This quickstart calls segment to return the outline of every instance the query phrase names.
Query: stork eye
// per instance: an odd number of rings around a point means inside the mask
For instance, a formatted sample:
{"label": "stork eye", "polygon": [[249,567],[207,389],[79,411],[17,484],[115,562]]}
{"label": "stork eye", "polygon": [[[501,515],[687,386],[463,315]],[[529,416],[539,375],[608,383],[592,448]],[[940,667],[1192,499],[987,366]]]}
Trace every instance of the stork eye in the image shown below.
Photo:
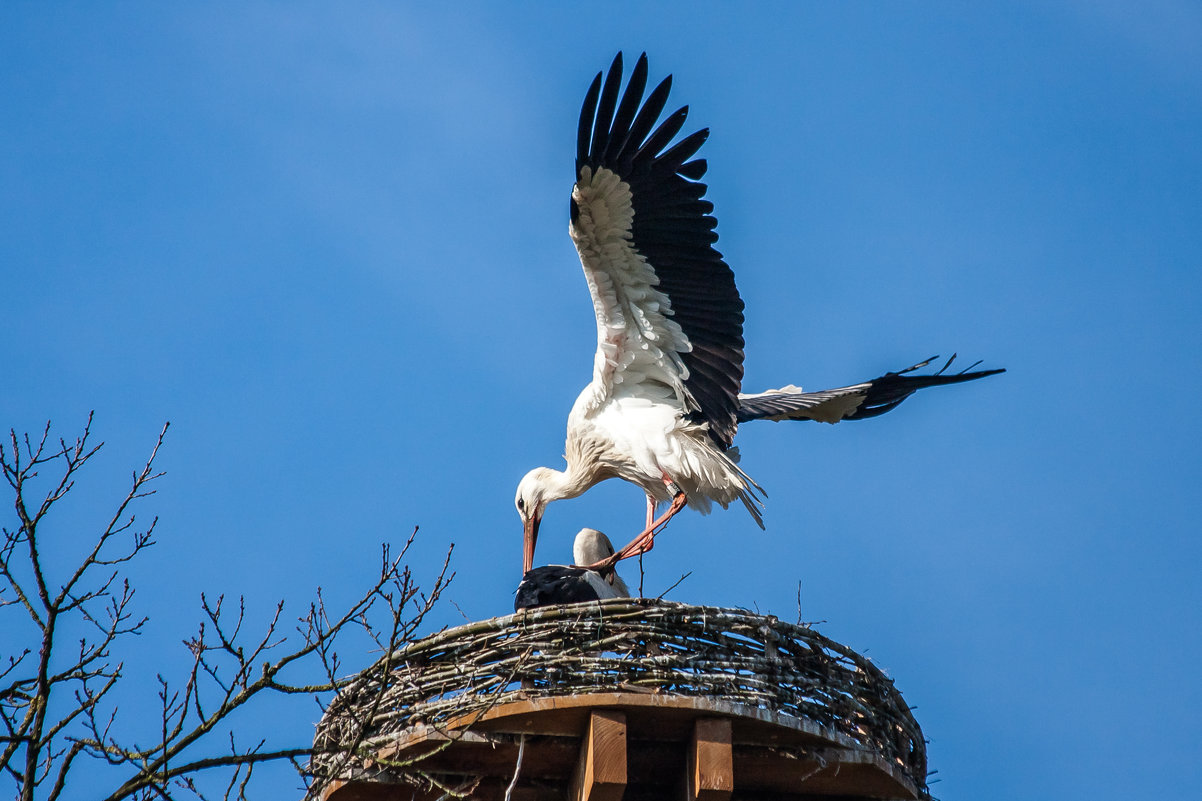
{"label": "stork eye", "polygon": [[524,499],[520,498],[518,498],[517,503],[517,507],[520,511],[524,511]]}

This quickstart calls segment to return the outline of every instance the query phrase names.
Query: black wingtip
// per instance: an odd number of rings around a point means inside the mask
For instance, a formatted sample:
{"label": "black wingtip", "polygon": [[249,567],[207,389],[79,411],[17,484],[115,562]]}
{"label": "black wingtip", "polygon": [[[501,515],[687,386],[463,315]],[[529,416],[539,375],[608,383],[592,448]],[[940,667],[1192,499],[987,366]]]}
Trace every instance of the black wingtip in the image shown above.
{"label": "black wingtip", "polygon": [[619,51],[613,61],[603,84],[594,124],[591,153],[596,154],[603,153],[606,149],[610,135],[616,107],[621,86],[622,68],[622,55]]}
{"label": "black wingtip", "polygon": [[601,162],[612,162],[616,161],[628,142],[632,126],[646,87],[648,72],[648,62],[644,53],[636,63],[614,115],[605,151],[600,157]]}
{"label": "black wingtip", "polygon": [[878,416],[894,409],[903,401],[918,390],[936,386],[942,386],[976,380],[1005,372],[1005,368],[999,368],[970,372],[980,361],[976,362],[967,369],[956,373],[946,374],[947,370],[957,357],[954,353],[938,371],[924,375],[909,375],[916,370],[928,365],[940,357],[936,356],[900,371],[890,372],[871,382],[860,408],[845,419],[866,419]]}
{"label": "black wingtip", "polygon": [[678,171],[680,175],[691,180],[697,181],[702,179],[707,172],[708,166],[706,159],[696,159],[682,164]]}
{"label": "black wingtip", "polygon": [[584,100],[578,124],[577,152],[576,163],[576,174],[579,175],[580,169],[589,161],[589,149],[592,137],[593,125],[597,109],[597,104],[603,78],[603,72],[598,72],[591,83]]}

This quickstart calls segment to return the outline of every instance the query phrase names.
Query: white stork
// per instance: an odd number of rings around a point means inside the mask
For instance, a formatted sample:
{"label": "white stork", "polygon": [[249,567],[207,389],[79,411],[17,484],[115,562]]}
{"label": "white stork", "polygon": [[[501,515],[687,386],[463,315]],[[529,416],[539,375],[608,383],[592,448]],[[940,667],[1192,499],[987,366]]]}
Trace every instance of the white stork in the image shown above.
{"label": "white stork", "polygon": [[600,563],[615,554],[615,549],[606,535],[594,529],[584,528],[576,536],[573,546],[574,566],[550,565],[535,568],[525,573],[516,591],[514,607],[515,612],[527,608],[629,597],[629,589],[613,567],[609,567],[604,573],[579,566]]}
{"label": "white stork", "polygon": [[[599,72],[586,95],[579,120],[575,182],[570,199],[570,234],[578,251],[597,319],[598,341],[592,380],[579,395],[568,417],[564,472],[541,466],[523,476],[514,501],[524,525],[524,572],[531,570],[540,523],[549,502],[578,496],[604,479],[618,477],[642,487],[647,497],[647,528],[597,568],[651,550],[654,534],[686,504],[703,513],[739,500],[761,527],[762,489],[737,466],[732,441],[739,423],[759,419],[807,419],[830,423],[867,418],[888,412],[920,388],[974,380],[1003,370],[944,374],[951,361],[935,374],[912,375],[932,360],[852,386],[807,393],[792,385],[751,395],[740,393],[743,370],[743,305],[730,268],[713,246],[717,239],[713,205],[704,199],[706,160],[693,158],[709,134],[704,128],[671,144],[686,120],[687,105],[659,121],[670,90],[670,75],[644,98],[648,72],[645,53],[638,59],[624,92],[620,92],[623,59],[617,54],[605,79]],[[672,502],[660,519],[653,519],[658,502]]]}

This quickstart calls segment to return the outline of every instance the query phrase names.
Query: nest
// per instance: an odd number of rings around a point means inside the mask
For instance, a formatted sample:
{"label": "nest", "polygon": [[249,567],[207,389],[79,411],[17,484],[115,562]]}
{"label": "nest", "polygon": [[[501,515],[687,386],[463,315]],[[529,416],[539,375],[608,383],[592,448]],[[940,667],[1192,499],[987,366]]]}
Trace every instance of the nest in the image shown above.
{"label": "nest", "polygon": [[927,773],[925,747],[921,730],[892,681],[864,657],[808,628],[746,611],[650,600],[618,599],[604,602],[542,608],[449,629],[404,647],[356,678],[331,704],[317,729],[316,753],[348,749],[363,754],[379,750],[416,725],[437,726],[509,701],[616,691],[642,691],[711,698],[812,722],[898,767],[923,792]]}

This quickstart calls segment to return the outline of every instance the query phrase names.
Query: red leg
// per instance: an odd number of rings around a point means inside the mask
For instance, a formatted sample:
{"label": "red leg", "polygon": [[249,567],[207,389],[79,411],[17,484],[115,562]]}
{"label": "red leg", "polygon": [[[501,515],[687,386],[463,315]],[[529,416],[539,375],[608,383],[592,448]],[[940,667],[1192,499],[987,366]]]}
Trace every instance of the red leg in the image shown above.
{"label": "red leg", "polygon": [[686,497],[682,491],[676,495],[667,511],[646,530],[639,535],[611,558],[617,561],[646,553],[654,548],[654,538],[680,510],[688,503]]}
{"label": "red leg", "polygon": [[655,514],[657,503],[652,495],[648,494],[647,497],[646,530],[651,528],[655,519]]}
{"label": "red leg", "polygon": [[[674,494],[671,504],[667,510],[660,518],[649,523],[646,529],[624,547],[608,558],[587,567],[596,570],[603,570],[611,567],[621,560],[646,553],[654,548],[654,537],[687,503],[687,497],[665,472],[663,479],[664,483]],[[649,495],[649,518],[655,508]]]}

